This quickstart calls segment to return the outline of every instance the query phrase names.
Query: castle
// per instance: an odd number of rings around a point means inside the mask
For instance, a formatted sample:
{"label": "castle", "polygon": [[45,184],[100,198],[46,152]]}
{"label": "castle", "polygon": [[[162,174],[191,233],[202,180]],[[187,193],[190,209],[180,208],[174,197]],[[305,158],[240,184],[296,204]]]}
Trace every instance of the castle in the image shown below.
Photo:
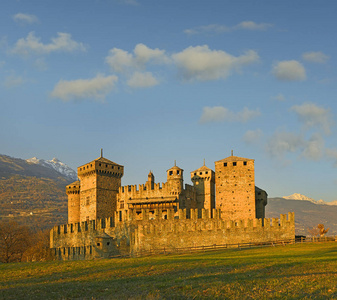
{"label": "castle", "polygon": [[235,156],[231,156],[215,162],[215,172],[204,165],[190,173],[193,185],[183,184],[183,170],[176,165],[167,170],[167,181],[161,184],[155,182],[154,174],[150,171],[146,184],[122,186],[121,179],[124,173],[124,167],[103,157],[102,152],[100,157],[78,168],[79,180],[65,187],[68,198],[68,224],[56,226],[51,230],[50,246],[58,259],[88,259],[100,257],[107,257],[120,254],[131,254],[141,250],[169,249],[184,247],[204,246],[218,244],[240,243],[253,241],[260,242],[294,238],[294,215],[289,213],[288,221],[286,215],[281,215],[281,220],[273,219],[271,225],[269,219],[265,219],[265,207],[267,203],[267,192],[255,186],[254,160]]}

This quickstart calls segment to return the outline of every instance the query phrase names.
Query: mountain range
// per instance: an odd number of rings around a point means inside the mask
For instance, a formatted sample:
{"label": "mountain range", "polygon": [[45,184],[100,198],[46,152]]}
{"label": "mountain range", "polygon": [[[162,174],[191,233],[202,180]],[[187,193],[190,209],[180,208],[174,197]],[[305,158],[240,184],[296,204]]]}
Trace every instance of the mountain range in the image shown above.
{"label": "mountain range", "polygon": [[317,201],[304,195],[297,193],[295,193],[289,196],[285,196],[281,197],[284,199],[291,200],[302,200],[309,201],[316,204],[331,205],[337,205],[337,200],[330,202],[325,202],[325,201],[321,199]]}
{"label": "mountain range", "polygon": [[77,173],[72,169],[68,166],[60,161],[56,158],[54,158],[50,160],[39,159],[35,157],[28,159],[25,161],[30,164],[34,164],[50,168],[56,171],[67,178],[71,179],[71,180],[75,181],[79,178],[77,178]]}
{"label": "mountain range", "polygon": [[61,224],[67,222],[67,197],[65,193],[65,187],[78,177],[74,177],[75,171],[70,168],[56,159],[49,161],[35,159],[25,160],[4,155],[0,155],[0,219],[4,220],[11,219],[19,223],[43,229],[50,228],[56,224]]}
{"label": "mountain range", "polygon": [[321,202],[309,200],[301,199],[292,199],[288,198],[280,197],[272,198],[268,198],[268,203],[266,207],[266,218],[279,218],[280,214],[286,214],[289,212],[295,212],[295,231],[297,235],[310,235],[309,230],[315,227],[319,224],[323,224],[325,228],[329,228],[328,235],[337,235],[337,205],[331,204],[326,204]]}

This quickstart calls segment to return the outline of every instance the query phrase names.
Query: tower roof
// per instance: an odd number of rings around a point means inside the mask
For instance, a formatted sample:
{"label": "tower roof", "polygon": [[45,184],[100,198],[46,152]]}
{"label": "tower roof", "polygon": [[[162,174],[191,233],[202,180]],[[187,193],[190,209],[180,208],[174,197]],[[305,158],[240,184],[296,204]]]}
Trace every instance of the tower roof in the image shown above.
{"label": "tower roof", "polygon": [[[123,167],[123,166],[114,162],[103,157],[100,157],[88,163],[96,162],[104,163],[106,164],[110,164]],[[88,164],[87,162],[86,164],[82,165],[81,167]]]}
{"label": "tower roof", "polygon": [[78,180],[74,182],[66,186],[66,187],[79,186],[80,186],[80,181]]}
{"label": "tower roof", "polygon": [[176,166],[174,166],[166,171],[175,170],[182,170],[182,171],[184,170],[179,167],[175,165]]}
{"label": "tower roof", "polygon": [[100,157],[96,159],[93,161],[97,161],[99,162],[112,164],[122,166],[114,162],[103,157]]}
{"label": "tower roof", "polygon": [[215,163],[218,162],[225,162],[240,161],[254,161],[254,159],[245,158],[236,156],[230,156],[221,160],[216,161]]}
{"label": "tower roof", "polygon": [[192,173],[204,171],[213,171],[213,170],[204,165],[203,166],[191,172]]}

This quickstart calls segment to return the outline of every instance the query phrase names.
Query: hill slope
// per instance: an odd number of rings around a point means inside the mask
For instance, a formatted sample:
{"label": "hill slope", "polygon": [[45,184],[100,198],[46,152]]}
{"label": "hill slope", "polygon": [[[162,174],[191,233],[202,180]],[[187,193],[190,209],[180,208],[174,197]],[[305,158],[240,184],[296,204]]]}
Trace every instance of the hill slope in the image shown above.
{"label": "hill slope", "polygon": [[278,218],[280,214],[285,214],[290,211],[295,213],[295,218],[296,234],[301,235],[308,235],[308,229],[313,227],[320,223],[325,225],[325,228],[330,228],[328,235],[337,235],[337,206],[335,205],[318,204],[308,200],[292,200],[281,198],[268,198],[268,203],[266,207],[266,217],[269,218],[276,217]]}
{"label": "hill slope", "polygon": [[53,169],[41,165],[28,163],[24,160],[10,157],[5,155],[0,155],[0,219],[14,219],[21,224],[43,228],[49,228],[56,224],[67,222],[67,197],[65,193],[65,186],[73,181],[72,180]]}

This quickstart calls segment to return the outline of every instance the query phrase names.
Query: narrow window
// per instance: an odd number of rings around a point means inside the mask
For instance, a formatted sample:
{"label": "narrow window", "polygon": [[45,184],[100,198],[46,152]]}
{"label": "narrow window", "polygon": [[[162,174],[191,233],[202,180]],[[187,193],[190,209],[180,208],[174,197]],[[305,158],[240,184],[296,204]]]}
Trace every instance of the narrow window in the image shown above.
{"label": "narrow window", "polygon": [[227,167],[227,162],[226,163],[225,161],[224,166]]}
{"label": "narrow window", "polygon": [[233,162],[233,166],[236,166],[237,164],[237,162]]}
{"label": "narrow window", "polygon": [[243,165],[245,165],[246,167],[247,163],[246,160],[245,162],[244,160]]}

